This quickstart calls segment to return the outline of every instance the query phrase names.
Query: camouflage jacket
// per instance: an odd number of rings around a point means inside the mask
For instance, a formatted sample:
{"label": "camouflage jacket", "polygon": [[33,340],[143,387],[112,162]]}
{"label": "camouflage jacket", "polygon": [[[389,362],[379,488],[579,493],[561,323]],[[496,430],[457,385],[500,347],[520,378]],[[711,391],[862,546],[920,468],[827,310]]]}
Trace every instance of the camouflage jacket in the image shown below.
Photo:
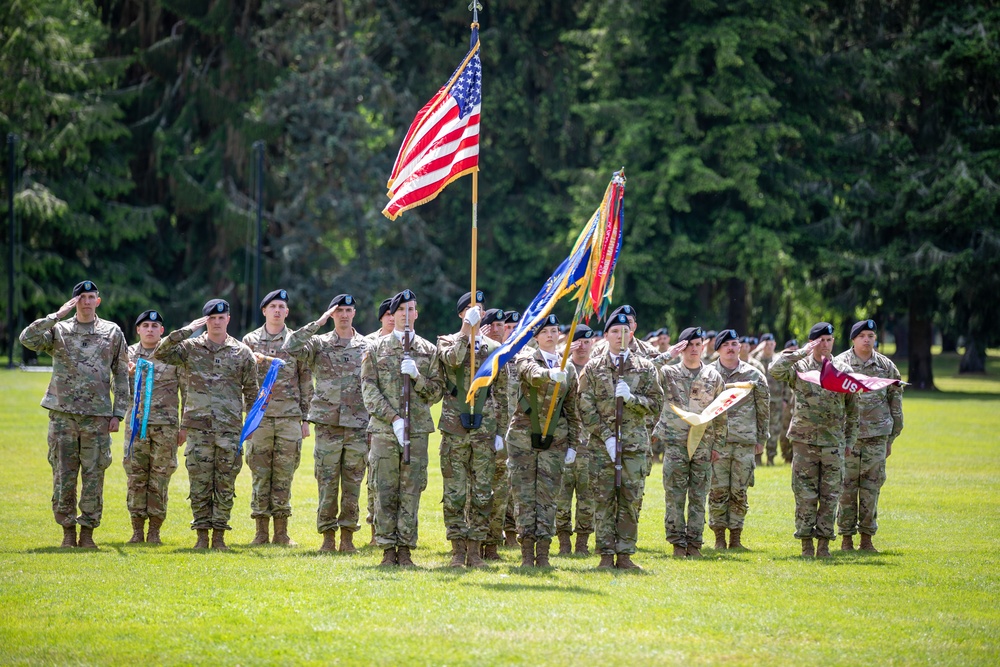
{"label": "camouflage jacket", "polygon": [[710,365],[719,373],[726,385],[751,381],[754,385],[752,392],[727,411],[728,429],[726,442],[743,445],[763,445],[768,441],[769,433],[770,396],[767,382],[763,373],[758,370],[756,366],[740,361],[735,369],[730,370],[723,366],[719,359]]}
{"label": "camouflage jacket", "polygon": [[[362,393],[365,407],[370,415],[368,430],[374,433],[393,434],[392,422],[395,416],[403,417],[403,376],[400,369],[404,354],[402,343],[394,333],[380,338],[368,348],[363,357],[361,368]],[[410,433],[426,434],[435,430],[430,408],[442,398],[443,384],[439,371],[439,360],[436,346],[411,332],[410,358],[415,361],[419,374],[417,378],[411,381],[410,406]]]}
{"label": "camouflage jacket", "polygon": [[767,380],[772,411],[776,409],[780,411],[785,390],[786,385],[777,379],[770,373],[768,369],[776,355],[766,356],[762,354],[754,357],[763,366],[765,378]]}
{"label": "camouflage jacket", "polygon": [[[658,350],[650,344],[637,338],[633,337],[629,345],[629,352],[648,359],[654,359],[660,354]],[[592,359],[601,358],[609,354],[609,344],[606,338],[602,338],[592,346],[590,357]]]}
{"label": "camouflage jacket", "polygon": [[[646,424],[647,415],[660,415],[663,405],[663,390],[659,382],[658,371],[650,360],[637,354],[629,353],[624,362],[621,377],[628,385],[633,395],[632,400],[624,402],[622,414],[621,431],[622,450],[629,452],[644,452],[648,449],[649,434]],[[590,436],[590,450],[600,452],[605,441],[614,434],[616,412],[615,379],[616,357],[606,354],[588,362],[580,379],[579,398],[579,409],[583,426]]]}
{"label": "camouflage jacket", "polygon": [[[752,356],[748,356],[748,360],[741,360],[742,363],[745,363],[750,365],[759,371],[762,375],[766,375],[767,371],[767,367],[758,359]],[[714,362],[718,361],[718,356],[712,361]]]}
{"label": "camouflage jacket", "polygon": [[[179,422],[179,408],[186,398],[186,389],[180,370],[175,366],[153,361],[154,348],[148,350],[142,347],[140,342],[128,347],[129,363],[134,364],[141,358],[153,363],[153,388],[147,424],[177,426]],[[138,399],[143,411],[144,389],[140,387]],[[129,371],[130,386],[134,387],[135,369]]]}
{"label": "camouflage jacket", "polygon": [[252,406],[258,394],[257,364],[252,351],[230,335],[222,344],[213,343],[206,334],[190,339],[194,330],[189,326],[172,332],[161,340],[154,353],[154,359],[182,368],[187,382],[187,391],[182,420],[183,428],[239,434],[242,430],[244,411]]}
{"label": "camouflage jacket", "polygon": [[[671,404],[693,413],[700,413],[714,401],[724,390],[724,380],[709,364],[702,362],[700,368],[693,370],[689,369],[682,363],[664,366],[660,370],[660,378],[664,393],[664,404],[653,433],[658,438],[666,443],[686,447],[690,425],[679,417],[671,408]],[[728,429],[728,415],[724,413],[709,423],[699,446],[711,448],[725,443]]]}
{"label": "camouflage jacket", "polygon": [[[530,449],[530,435],[532,431],[531,405],[530,396],[533,388],[536,395],[538,412],[537,417],[539,431],[543,430],[555,387],[548,373],[548,366],[540,350],[536,348],[522,351],[511,362],[514,366],[511,376],[510,396],[512,415],[506,440],[511,445]],[[565,371],[567,375],[566,381],[559,385],[559,398],[563,401],[561,409],[553,415],[554,426],[549,426],[555,442],[567,442],[569,447],[577,447],[581,437],[581,425],[578,409],[578,378],[574,364],[567,364]]]}
{"label": "camouflage jacket", "polygon": [[355,331],[350,338],[340,337],[334,330],[320,336],[316,334],[320,327],[315,321],[290,334],[283,347],[286,352],[309,367],[315,383],[307,418],[310,422],[349,428],[367,428],[370,417],[362,397],[361,362],[369,344],[366,338]]}
{"label": "camouflage jacket", "polygon": [[[438,426],[442,433],[461,435],[470,433],[461,425],[459,413],[473,413],[473,406],[466,405],[465,401],[470,383],[469,354],[469,338],[458,333],[438,336],[438,351],[441,375],[444,385],[441,413]],[[483,414],[482,425],[475,433],[494,434],[498,433],[499,413],[498,402],[495,397],[496,389],[492,386],[484,390],[480,390],[480,394],[485,393],[480,414]],[[476,369],[481,368],[489,354],[496,350],[500,344],[485,336],[481,338],[476,356]]]}
{"label": "camouflage jacket", "polygon": [[[901,433],[903,426],[902,397],[903,388],[897,384],[872,392],[858,393],[859,409],[859,438],[867,438],[888,435],[891,442]],[[894,363],[887,357],[876,351],[867,362],[861,360],[851,348],[839,355],[835,359],[849,366],[853,372],[873,377],[901,379],[900,373]]]}
{"label": "camouflage jacket", "polygon": [[[245,335],[242,342],[254,352],[279,359],[286,363],[279,371],[266,412],[266,417],[292,417],[304,420],[309,407],[313,392],[312,373],[308,365],[294,357],[284,348],[291,333],[287,326],[275,335],[270,335],[263,326]],[[262,384],[271,364],[269,361],[260,361],[258,365],[258,384]]]}
{"label": "camouflage jacket", "polygon": [[[853,447],[858,433],[859,419],[857,395],[850,393],[836,393],[799,378],[796,373],[821,369],[822,363],[815,360],[810,351],[803,349],[779,354],[771,365],[770,372],[778,379],[788,383],[793,393],[793,409],[791,422],[787,434],[788,440],[821,447]],[[839,370],[850,372],[850,368],[840,361],[833,361]]]}
{"label": "camouflage jacket", "polygon": [[[33,321],[20,335],[20,341],[26,348],[51,355],[53,362],[52,376],[41,405],[46,409],[80,415],[123,418],[131,406],[131,389],[128,379],[128,357],[126,340],[120,328],[114,323],[96,317],[93,323],[82,324],[73,319],[59,321],[52,316]],[[112,404],[111,393],[115,396]]]}

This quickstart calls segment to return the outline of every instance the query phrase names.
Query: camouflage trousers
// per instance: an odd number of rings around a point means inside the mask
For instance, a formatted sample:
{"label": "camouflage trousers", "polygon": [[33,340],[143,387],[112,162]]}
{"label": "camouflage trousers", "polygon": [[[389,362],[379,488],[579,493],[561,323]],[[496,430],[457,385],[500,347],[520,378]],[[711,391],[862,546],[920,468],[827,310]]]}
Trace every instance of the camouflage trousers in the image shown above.
{"label": "camouflage trousers", "polygon": [[821,447],[792,441],[793,453],[791,484],[795,500],[795,537],[800,539],[815,538],[834,539],[838,500],[843,488],[843,472],[844,462],[843,449],[839,447]]}
{"label": "camouflage trousers", "polygon": [[359,501],[361,486],[365,474],[368,445],[367,434],[363,428],[350,428],[316,423],[315,428],[314,466],[318,488],[317,531],[322,533],[340,528],[353,532],[359,531]]}
{"label": "camouflage trousers", "polygon": [[367,508],[366,523],[369,525],[374,525],[374,514],[375,490],[372,482],[370,458],[371,446],[371,434],[366,432],[365,474],[366,473],[365,481],[367,493]]}
{"label": "camouflage trousers", "polygon": [[[177,468],[178,428],[170,425],[148,425],[146,438],[141,438],[137,435],[135,439],[131,458],[127,457],[127,452],[123,453],[122,463],[127,476],[127,506],[131,517],[165,519],[167,512],[168,493],[170,478]],[[125,434],[126,449],[131,434],[127,430]]]}
{"label": "camouflage trousers", "polygon": [[717,461],[711,463],[712,474],[709,495],[709,526],[713,528],[719,527],[733,529],[742,529],[749,506],[747,496],[748,488],[751,484],[754,470],[754,444],[743,444],[727,443],[720,447],[716,447],[719,457]]}
{"label": "camouflage trousers", "polygon": [[787,463],[792,462],[793,450],[791,442],[786,435],[789,429],[793,410],[793,405],[791,401],[787,401],[783,403],[781,414],[781,422],[778,439],[782,458]]}
{"label": "camouflage trousers", "polygon": [[769,419],[768,432],[769,436],[766,445],[766,455],[768,459],[772,459],[776,457],[778,452],[778,445],[781,432],[782,412],[782,400],[771,400],[769,404]]}
{"label": "camouflage trousers", "polygon": [[510,480],[506,460],[506,449],[494,455],[494,473],[491,485],[493,493],[493,502],[489,520],[489,524],[487,536],[484,542],[491,545],[501,545],[504,541],[504,527],[509,501]]}
{"label": "camouflage trousers", "polygon": [[465,435],[441,433],[440,462],[443,481],[442,505],[447,540],[467,539],[481,542],[486,540],[493,506],[493,492],[492,485],[495,469],[494,434],[474,432]]}
{"label": "camouflage trousers", "polygon": [[267,517],[287,517],[291,515],[291,490],[294,474],[300,464],[302,440],[301,420],[297,417],[264,417],[258,428],[246,443],[246,462],[252,473],[252,496],[250,504],[252,518]]}
{"label": "camouflage trousers", "polygon": [[427,485],[428,447],[428,434],[411,434],[411,460],[409,465],[403,464],[403,450],[393,434],[372,433],[370,459],[372,480],[375,490],[375,514],[376,542],[381,549],[402,546],[416,548],[418,536],[418,517],[420,497]]}
{"label": "camouflage trousers", "polygon": [[511,495],[514,502],[515,521],[519,538],[541,539],[555,537],[556,498],[559,492],[567,445],[558,443],[543,451],[521,446],[511,447],[508,442],[509,461],[508,465],[511,477]]}
{"label": "camouflage trousers", "polygon": [[[79,415],[56,411],[49,411],[48,461],[52,469],[53,481],[52,509],[56,522],[63,526],[72,526],[78,524],[84,527],[95,528],[100,526],[103,509],[103,491],[105,472],[111,462],[111,437],[109,433],[110,418],[104,417]],[[77,516],[77,479],[79,474],[81,484],[79,503],[79,516]]]}
{"label": "camouflage trousers", "polygon": [[229,520],[235,497],[235,482],[244,462],[238,451],[240,433],[220,433],[192,428],[188,430],[188,437],[184,455],[190,482],[189,498],[193,514],[192,529],[207,529],[230,530]]}
{"label": "camouflage trousers", "polygon": [[843,488],[839,502],[838,528],[841,535],[853,535],[858,532],[868,535],[874,535],[877,531],[877,506],[880,490],[886,479],[886,452],[888,436],[879,436],[868,438],[859,438],[850,455],[845,456]]}
{"label": "camouflage trousers", "polygon": [[622,480],[620,488],[615,488],[615,463],[603,452],[594,452],[594,475],[591,481],[593,490],[596,525],[596,549],[602,554],[635,554],[639,519],[646,476],[645,472],[647,453],[624,451],[622,457]]}
{"label": "camouflage trousers", "polygon": [[[556,533],[575,533],[588,535],[594,532],[594,523],[595,505],[592,481],[593,458],[589,452],[583,453],[578,452],[576,460],[572,464],[564,465],[561,486],[557,500]],[[573,498],[576,494],[575,531],[573,525]]]}
{"label": "camouflage trousers", "polygon": [[[693,546],[698,548],[702,545],[705,520],[705,507],[711,469],[710,448],[703,443],[696,449],[693,457],[689,460],[686,444],[666,443],[665,448],[663,470],[663,483],[665,495],[665,517],[664,522],[666,539],[669,543],[680,546]],[[688,510],[685,515],[685,502]]]}

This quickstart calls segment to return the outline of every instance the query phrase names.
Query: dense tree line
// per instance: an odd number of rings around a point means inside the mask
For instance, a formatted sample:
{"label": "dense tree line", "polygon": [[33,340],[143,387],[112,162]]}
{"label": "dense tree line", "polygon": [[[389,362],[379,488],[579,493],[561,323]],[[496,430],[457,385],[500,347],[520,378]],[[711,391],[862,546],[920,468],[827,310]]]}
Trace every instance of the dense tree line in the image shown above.
{"label": "dense tree line", "polygon": [[[869,314],[889,326],[918,386],[934,386],[929,363],[932,334],[965,342],[964,369],[982,370],[986,346],[1000,343],[1000,160],[1000,12],[994,3],[917,0],[706,0],[538,2],[494,0],[480,13],[484,83],[478,280],[496,306],[522,307],[563,256],[617,167],[627,167],[626,234],[616,287],[642,314],[641,327],[700,325],[800,336],[815,319],[826,318],[843,328]],[[14,0],[0,8],[0,132],[17,134],[15,200],[19,231],[18,312],[24,320],[56,309],[72,283],[91,276],[109,296],[101,313],[122,323],[153,304],[179,325],[212,295],[230,299],[241,327],[252,322],[251,264],[256,222],[255,142],[264,145],[262,286],[293,290],[293,321],[304,323],[340,290],[362,298],[361,328],[373,328],[376,303],[404,285],[421,295],[422,327],[437,332],[455,327],[452,304],[469,283],[470,183],[458,180],[437,200],[391,223],[382,216],[386,178],[411,116],[448,76],[468,46],[469,15],[464,2],[334,0]]]}

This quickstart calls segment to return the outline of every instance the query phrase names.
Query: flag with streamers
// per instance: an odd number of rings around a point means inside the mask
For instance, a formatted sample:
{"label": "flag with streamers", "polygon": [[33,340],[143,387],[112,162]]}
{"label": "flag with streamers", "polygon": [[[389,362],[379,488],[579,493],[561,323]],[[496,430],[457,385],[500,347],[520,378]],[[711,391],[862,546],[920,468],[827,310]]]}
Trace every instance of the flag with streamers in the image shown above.
{"label": "flag with streamers", "polygon": [[850,373],[838,370],[828,359],[824,357],[821,369],[811,371],[797,372],[798,378],[820,386],[830,391],[840,393],[861,393],[880,390],[892,385],[905,385],[908,384],[898,379],[873,377],[857,373]]}
{"label": "flag with streamers", "polygon": [[[154,370],[153,363],[145,359],[139,358],[136,362],[135,371],[134,402],[130,422],[130,435],[126,453],[127,458],[132,458],[134,440],[138,432],[140,438],[146,438],[148,421],[154,383]],[[142,407],[140,412],[140,400]]]}
{"label": "flag with streamers", "polygon": [[280,368],[285,364],[281,359],[272,358],[270,366],[254,403],[247,415],[241,434],[238,452],[242,455],[244,442],[258,428],[264,416],[273,392],[273,388],[276,382]]}

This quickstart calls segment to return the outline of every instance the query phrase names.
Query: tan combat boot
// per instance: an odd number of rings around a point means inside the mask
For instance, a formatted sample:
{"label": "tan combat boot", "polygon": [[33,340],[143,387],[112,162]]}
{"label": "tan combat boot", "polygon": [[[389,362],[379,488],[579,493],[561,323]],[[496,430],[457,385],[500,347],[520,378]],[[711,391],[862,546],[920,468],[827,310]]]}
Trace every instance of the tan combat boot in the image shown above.
{"label": "tan combat boot", "polygon": [[76,535],[76,528],[75,524],[70,526],[63,526],[63,539],[60,547],[64,548],[75,547],[77,546]]}
{"label": "tan combat boot", "polygon": [[727,549],[726,536],[726,527],[711,527],[711,528],[715,536],[715,544],[714,549],[717,551]]}
{"label": "tan combat boot", "polygon": [[133,531],[131,538],[126,542],[129,544],[143,543],[145,540],[144,530],[145,526],[145,519],[141,517],[131,517],[131,523]]}
{"label": "tan combat boot", "polygon": [[196,549],[208,549],[209,545],[208,537],[209,529],[197,529],[197,539],[196,543],[193,548]]}
{"label": "tan combat boot", "polygon": [[336,551],[336,529],[332,530],[323,531],[324,540],[319,550],[321,552],[331,552]]}
{"label": "tan combat boot", "polygon": [[288,517],[274,517],[274,535],[271,543],[286,546],[299,546],[288,535],[287,531]]}
{"label": "tan combat boot", "polygon": [[473,540],[466,540],[466,565],[471,568],[481,568],[486,566],[486,564],[480,556],[480,542]]}
{"label": "tan combat boot", "polygon": [[588,547],[589,533],[577,533],[575,548],[575,555],[584,556],[589,556],[590,552]]}
{"label": "tan combat boot", "polygon": [[500,561],[501,559],[498,552],[497,545],[495,544],[488,544],[483,546],[483,559],[487,561]]}
{"label": "tan combat boot", "polygon": [[744,550],[745,548],[741,541],[742,528],[734,528],[730,530],[730,536],[729,549],[733,550],[735,549]]}
{"label": "tan combat boot", "polygon": [[398,565],[402,567],[415,567],[415,565],[411,558],[410,549],[408,546],[401,546],[397,548],[397,555]]}
{"label": "tan combat boot", "polygon": [[630,555],[622,553],[617,555],[616,568],[626,570],[642,570],[642,568],[637,564],[631,561]]}
{"label": "tan combat boot", "polygon": [[867,534],[861,533],[859,550],[871,553],[879,553],[877,549],[874,546],[872,540],[872,536]]}
{"label": "tan combat boot", "polygon": [[397,553],[395,547],[390,547],[383,550],[383,558],[379,566],[382,567],[398,565]]}
{"label": "tan combat boot", "polygon": [[465,566],[466,556],[466,542],[462,539],[451,540],[452,548],[452,557],[449,563],[448,567],[459,568]]}
{"label": "tan combat boot", "polygon": [[518,546],[518,542],[516,532],[509,531],[505,533],[505,537],[504,546],[512,548]]}
{"label": "tan combat boot", "polygon": [[829,540],[825,538],[817,538],[816,555],[817,558],[830,558],[831,556],[829,549]]}
{"label": "tan combat boot", "polygon": [[615,568],[615,560],[613,554],[601,554],[601,559],[598,568],[612,569]]}
{"label": "tan combat boot", "polygon": [[256,528],[255,536],[250,543],[251,546],[256,546],[268,544],[269,540],[269,517],[264,516],[255,518]]}
{"label": "tan combat boot", "polygon": [[687,557],[687,551],[685,547],[680,545],[675,544],[673,547],[673,557],[683,559]]}
{"label": "tan combat boot", "polygon": [[840,549],[843,551],[854,551],[855,549],[853,542],[853,535],[843,535]]}
{"label": "tan combat boot", "polygon": [[520,567],[528,568],[529,567],[534,567],[535,563],[534,558],[535,543],[534,538],[526,537],[521,540],[521,549],[522,561]]}
{"label": "tan combat boot", "polygon": [[345,553],[356,553],[357,550],[353,543],[353,531],[349,530],[345,528],[341,528],[341,538],[339,551]]}
{"label": "tan combat boot", "polygon": [[687,546],[686,550],[686,554],[688,558],[692,558],[699,559],[703,557],[699,546],[691,544]]}
{"label": "tan combat boot", "polygon": [[90,528],[81,526],[79,538],[77,545],[80,548],[98,549],[97,545],[93,540],[93,528]]}
{"label": "tan combat boot", "polygon": [[550,567],[549,554],[550,554],[551,538],[538,539],[536,543],[536,548],[535,567]]}
{"label": "tan combat boot", "polygon": [[557,536],[558,537],[559,547],[558,555],[570,555],[572,550],[571,541],[571,534],[567,532],[559,532]]}
{"label": "tan combat boot", "polygon": [[225,544],[225,530],[221,529],[213,529],[211,548],[215,550],[225,551],[229,551],[229,547]]}
{"label": "tan combat boot", "polygon": [[815,556],[812,538],[803,538],[801,541],[802,546],[802,550],[801,555],[804,557],[811,557]]}
{"label": "tan combat boot", "polygon": [[158,545],[162,544],[160,536],[160,529],[163,523],[164,519],[159,517],[149,517],[149,529],[146,538],[146,542],[149,544]]}

